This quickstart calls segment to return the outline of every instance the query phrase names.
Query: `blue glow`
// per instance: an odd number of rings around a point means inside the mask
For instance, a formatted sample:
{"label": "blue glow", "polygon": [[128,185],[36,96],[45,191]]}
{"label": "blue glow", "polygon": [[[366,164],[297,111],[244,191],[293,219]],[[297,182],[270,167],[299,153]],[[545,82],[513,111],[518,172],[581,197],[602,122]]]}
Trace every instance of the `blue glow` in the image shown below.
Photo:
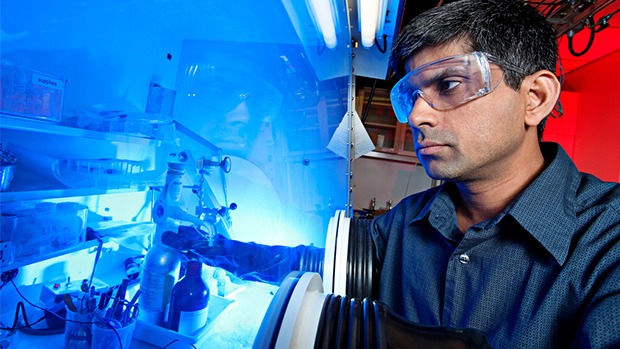
{"label": "blue glow", "polygon": [[[35,133],[20,129],[2,130],[3,144],[18,149],[25,148],[11,189],[4,198],[19,198],[21,190],[33,197],[47,199],[45,190],[55,191],[52,199],[62,198],[65,190],[75,197],[89,196],[84,202],[96,218],[148,222],[151,196],[148,185],[162,185],[167,162],[183,150],[194,160],[215,157],[214,152],[183,134],[154,135],[139,128],[172,118],[223,150],[222,155],[232,158],[232,171],[223,178],[216,168],[206,179],[213,193],[214,203],[221,205],[236,203],[239,207],[232,212],[232,239],[289,246],[305,245],[324,246],[328,223],[335,211],[348,208],[348,160],[328,150],[327,145],[347,110],[349,78],[351,69],[349,41],[345,7],[339,7],[340,27],[336,29],[338,45],[332,50],[326,50],[318,40],[305,2],[272,0],[266,1],[121,0],[76,2],[64,0],[54,2],[36,1],[3,1],[1,5],[2,59],[66,80],[61,124],[66,125],[69,117],[79,121],[69,125],[86,131]],[[59,178],[55,165],[60,159],[91,160],[107,163],[109,159],[140,165],[141,177],[115,178],[120,182],[79,180],[77,176]],[[171,115],[146,114],[149,89],[155,75],[162,88],[177,91]],[[260,303],[252,317],[245,316],[241,307],[227,316],[237,317],[237,322],[228,318],[219,324],[224,335],[250,317],[256,327],[273,293],[261,290],[243,295]],[[136,121],[131,141],[116,129],[118,123],[94,118],[115,114],[115,122],[123,115]],[[110,254],[100,267],[122,273],[124,256],[117,260]],[[201,181],[194,167],[188,165],[184,185],[194,185]],[[89,273],[90,264],[68,254],[67,259],[83,273]],[[194,213],[197,196],[186,190],[187,212]],[[135,196],[119,196],[104,189],[139,191]],[[59,268],[54,275],[40,276],[51,280],[67,273]],[[98,136],[90,132],[107,131],[110,136]],[[242,340],[251,343],[254,333]],[[96,172],[88,167],[84,176]]]}
{"label": "blue glow", "polygon": [[[335,210],[345,208],[348,200],[346,176],[347,162],[326,149],[326,145],[346,111],[347,77],[344,72],[351,71],[341,51],[328,50],[323,53],[300,36],[295,27],[311,26],[309,13],[300,13],[294,18],[280,1],[233,3],[178,1],[122,1],[75,3],[62,1],[50,7],[44,2],[2,2],[2,58],[67,79],[63,113],[67,115],[86,108],[140,113],[145,110],[149,83],[155,73],[161,77],[161,85],[177,91],[173,118],[187,125],[208,140],[224,149],[225,155],[239,156],[238,167],[255,171],[247,187],[243,183],[244,173],[230,173],[229,201],[242,203],[234,216],[242,239],[256,239],[264,243],[311,243],[322,245],[327,221]],[[100,142],[83,151],[109,149],[108,153],[96,154],[103,158],[113,156],[144,158],[143,149],[124,149],[118,144],[105,145]],[[206,153],[204,149],[196,148],[196,158]],[[307,11],[304,5],[295,11]],[[157,164],[158,159],[151,159],[150,164]],[[62,153],[61,148],[50,155]]]}

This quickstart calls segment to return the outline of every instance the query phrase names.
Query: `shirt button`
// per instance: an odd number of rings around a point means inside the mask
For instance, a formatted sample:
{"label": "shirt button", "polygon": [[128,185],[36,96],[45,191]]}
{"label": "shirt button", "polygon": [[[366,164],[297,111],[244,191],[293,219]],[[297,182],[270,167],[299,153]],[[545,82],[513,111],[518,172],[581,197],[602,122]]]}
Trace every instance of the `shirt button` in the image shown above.
{"label": "shirt button", "polygon": [[463,264],[468,264],[470,260],[469,256],[466,254],[463,254],[459,255],[459,262]]}

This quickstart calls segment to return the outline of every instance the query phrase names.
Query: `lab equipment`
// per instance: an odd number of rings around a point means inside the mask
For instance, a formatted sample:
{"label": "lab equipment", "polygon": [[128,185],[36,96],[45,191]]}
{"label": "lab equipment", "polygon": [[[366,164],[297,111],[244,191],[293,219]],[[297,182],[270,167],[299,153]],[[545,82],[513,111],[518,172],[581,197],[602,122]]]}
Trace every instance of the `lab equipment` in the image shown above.
{"label": "lab equipment", "polygon": [[86,239],[86,225],[88,214],[88,208],[84,205],[67,201],[57,203],[49,202],[43,202],[35,204],[23,204],[4,210],[2,214],[10,214],[16,220],[12,238],[14,260],[24,260],[40,254],[63,250],[84,243]]}
{"label": "lab equipment", "polygon": [[10,184],[13,179],[15,169],[15,165],[18,160],[12,152],[3,150],[1,142],[0,144],[0,191],[7,190]]}
{"label": "lab equipment", "polygon": [[193,336],[197,335],[207,322],[210,293],[209,288],[202,278],[202,263],[197,261],[188,261],[185,276],[173,287],[167,326],[170,329],[186,335]]}
{"label": "lab equipment", "polygon": [[120,325],[111,323],[99,324],[97,323],[92,326],[92,349],[119,349],[130,348],[131,343],[136,325],[136,321],[132,321],[131,323],[124,325]]}
{"label": "lab equipment", "polygon": [[183,213],[180,207],[182,183],[181,178],[184,173],[183,164],[170,164],[166,177],[166,185],[163,190],[153,209],[153,216],[156,223],[155,240],[145,257],[142,268],[140,288],[143,294],[140,306],[140,318],[146,322],[161,326],[165,325],[165,314],[170,298],[173,286],[177,282],[180,265],[180,255],[178,250],[169,247],[161,243],[161,236],[166,230],[176,231],[178,223],[173,220],[174,213]]}
{"label": "lab equipment", "polygon": [[91,327],[93,316],[93,311],[86,311],[82,312],[75,308],[71,309],[68,305],[66,308],[66,319],[64,335],[65,335],[65,348],[70,349],[90,349],[92,342],[92,334]]}
{"label": "lab equipment", "polygon": [[307,272],[292,272],[282,283],[269,308],[260,329],[253,347],[257,349],[278,348],[374,348],[382,349],[399,348],[492,349],[483,331],[469,328],[453,328],[422,326],[409,322],[392,311],[383,303],[366,298],[358,299],[347,296],[323,293],[321,278],[318,274]]}
{"label": "lab equipment", "polygon": [[6,113],[18,116],[56,122],[60,121],[66,80],[55,76],[25,67],[3,59],[0,62],[1,86],[0,111]]}
{"label": "lab equipment", "polygon": [[[119,284],[120,278],[137,275],[141,292],[138,317],[158,318],[152,322],[137,320],[131,348],[144,341],[162,348],[174,340],[205,347],[252,347],[257,329],[283,275],[302,264],[315,271],[321,264],[325,224],[335,208],[348,206],[348,160],[324,148],[347,111],[352,91],[350,79],[350,50],[345,44],[321,54],[307,30],[308,16],[305,4],[271,1],[239,7],[223,2],[208,3],[152,1],[125,2],[115,0],[76,6],[58,6],[48,11],[41,0],[27,6],[19,2],[3,3],[2,57],[67,79],[60,124],[1,114],[2,143],[21,151],[11,187],[2,194],[3,211],[9,204],[72,201],[88,206],[87,226],[102,234],[103,245],[93,280],[104,279],[96,312],[129,307],[127,300],[116,302],[116,287],[111,295],[105,288]],[[179,227],[200,233],[206,242],[217,233],[245,252],[241,258],[231,256],[229,260],[243,262],[236,268],[211,267],[211,274],[205,277],[211,286],[207,326],[196,336],[186,336],[163,327],[164,301],[151,309],[152,289],[170,287],[178,269],[177,253],[158,242],[162,233],[178,234]],[[71,245],[69,250],[29,255],[28,260],[10,265],[23,271],[15,284],[37,295],[39,284],[52,289],[55,281],[71,276],[73,287],[63,286],[48,295],[81,288],[82,280],[91,276],[96,241],[87,241],[83,246]],[[139,273],[125,273],[125,260],[145,254]],[[9,285],[2,290],[3,313],[10,313],[4,305],[19,300]],[[247,11],[250,15],[248,26],[236,26],[236,15]],[[217,148],[187,134],[179,125],[184,125]],[[187,211],[169,193],[182,191]],[[284,246],[311,246],[285,255]],[[347,42],[347,21],[343,21],[341,42]],[[156,72],[162,79],[154,79],[149,100],[149,79]],[[256,263],[274,262],[255,272]],[[167,172],[177,172],[173,185]],[[175,169],[169,162],[186,164]],[[238,33],[248,27],[250,36]],[[339,8],[342,19],[347,9]],[[301,11],[296,17],[287,11]],[[190,155],[184,160],[181,149]],[[177,91],[173,106],[172,91]],[[38,347],[27,342],[23,347]],[[255,252],[260,259],[249,258]]]}

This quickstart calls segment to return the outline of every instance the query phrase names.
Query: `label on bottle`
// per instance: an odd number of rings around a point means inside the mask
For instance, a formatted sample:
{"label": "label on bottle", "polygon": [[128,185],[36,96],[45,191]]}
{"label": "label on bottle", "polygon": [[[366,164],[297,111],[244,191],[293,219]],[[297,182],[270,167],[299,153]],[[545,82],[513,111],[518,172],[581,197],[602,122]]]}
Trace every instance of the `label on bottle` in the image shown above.
{"label": "label on bottle", "polygon": [[190,336],[194,336],[198,334],[202,328],[206,325],[207,321],[208,313],[208,306],[204,308],[196,311],[181,311],[180,313],[178,331],[179,333]]}
{"label": "label on bottle", "polygon": [[140,306],[150,310],[164,311],[170,298],[170,294],[175,281],[174,275],[168,274],[152,273],[145,269],[143,272],[140,289],[141,289]]}

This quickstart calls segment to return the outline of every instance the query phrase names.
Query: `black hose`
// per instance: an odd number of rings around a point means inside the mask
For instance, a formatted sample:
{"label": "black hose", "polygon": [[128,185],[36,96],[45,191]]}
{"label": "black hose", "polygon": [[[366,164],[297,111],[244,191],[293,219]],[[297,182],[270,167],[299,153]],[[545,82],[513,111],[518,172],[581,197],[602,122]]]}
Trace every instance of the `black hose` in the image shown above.
{"label": "black hose", "polygon": [[585,54],[591,47],[593,43],[596,31],[595,30],[595,29],[593,25],[590,29],[590,34],[588,42],[586,46],[582,51],[578,52],[575,51],[573,45],[573,39],[574,35],[569,35],[568,38],[568,48],[570,53],[575,56],[581,56]]}
{"label": "black hose", "polygon": [[393,348],[407,348],[416,349],[420,348],[455,349],[487,349],[492,348],[483,332],[475,329],[467,328],[462,329],[419,325],[408,321],[392,311],[383,303],[366,299],[362,300],[345,296],[328,295],[324,302],[315,341],[315,348],[326,349],[341,349],[376,348],[380,349]]}
{"label": "black hose", "polygon": [[379,272],[375,260],[375,248],[370,233],[370,220],[353,218],[350,220],[349,237],[349,242],[347,260],[347,268],[346,295],[355,298],[365,298],[378,299]]}
{"label": "black hose", "polygon": [[368,101],[364,111],[361,119],[362,123],[365,123],[366,119],[367,119],[368,115],[372,102],[376,88],[377,80],[375,79],[369,95]]}

